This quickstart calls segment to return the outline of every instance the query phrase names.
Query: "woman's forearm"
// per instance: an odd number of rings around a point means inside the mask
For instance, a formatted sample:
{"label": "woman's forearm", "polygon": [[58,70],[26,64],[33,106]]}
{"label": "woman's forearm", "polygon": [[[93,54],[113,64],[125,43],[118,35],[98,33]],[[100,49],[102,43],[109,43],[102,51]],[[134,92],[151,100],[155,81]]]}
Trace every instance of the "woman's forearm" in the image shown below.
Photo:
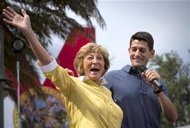
{"label": "woman's forearm", "polygon": [[28,29],[23,32],[23,33],[28,41],[32,50],[34,53],[37,59],[39,60],[40,64],[41,65],[45,65],[49,64],[52,60],[52,58],[49,54],[41,44],[38,39],[36,35],[33,31],[32,29]]}

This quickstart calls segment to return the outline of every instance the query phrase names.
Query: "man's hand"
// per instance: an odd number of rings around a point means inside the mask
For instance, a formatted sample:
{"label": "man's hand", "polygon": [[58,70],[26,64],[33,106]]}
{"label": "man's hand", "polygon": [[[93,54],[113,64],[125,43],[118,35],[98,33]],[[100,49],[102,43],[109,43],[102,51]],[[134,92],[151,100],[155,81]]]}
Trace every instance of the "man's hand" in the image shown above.
{"label": "man's hand", "polygon": [[71,70],[67,68],[65,69],[70,76],[74,76],[74,72]]}

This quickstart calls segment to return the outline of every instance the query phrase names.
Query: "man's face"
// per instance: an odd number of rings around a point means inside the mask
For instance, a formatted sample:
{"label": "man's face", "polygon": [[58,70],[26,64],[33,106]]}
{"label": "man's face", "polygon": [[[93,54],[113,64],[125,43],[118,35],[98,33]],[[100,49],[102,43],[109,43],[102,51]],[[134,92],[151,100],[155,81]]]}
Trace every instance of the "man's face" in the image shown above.
{"label": "man's face", "polygon": [[149,50],[147,42],[142,40],[138,41],[140,40],[134,40],[131,42],[131,46],[128,50],[131,61],[131,65],[134,67],[143,66],[141,65],[146,66],[150,58],[152,58],[154,56],[155,52],[154,50]]}

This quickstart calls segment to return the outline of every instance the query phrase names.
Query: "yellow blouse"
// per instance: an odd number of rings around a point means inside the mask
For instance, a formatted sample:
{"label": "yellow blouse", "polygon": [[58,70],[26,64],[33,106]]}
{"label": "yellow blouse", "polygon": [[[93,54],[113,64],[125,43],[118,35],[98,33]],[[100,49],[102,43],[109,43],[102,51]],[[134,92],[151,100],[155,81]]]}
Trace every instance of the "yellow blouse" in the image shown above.
{"label": "yellow blouse", "polygon": [[84,81],[82,81],[75,77],[69,76],[67,72],[60,66],[56,65],[58,63],[53,62],[54,64],[49,63],[51,64],[48,65],[53,65],[55,66],[45,66],[47,67],[42,69],[42,70],[47,78],[51,80],[56,86],[56,87],[60,92],[63,95],[65,107],[70,124],[70,128],[121,128],[121,124],[123,115],[123,113],[119,106],[112,100],[111,93],[107,88],[101,85],[97,85],[96,83],[89,79]]}

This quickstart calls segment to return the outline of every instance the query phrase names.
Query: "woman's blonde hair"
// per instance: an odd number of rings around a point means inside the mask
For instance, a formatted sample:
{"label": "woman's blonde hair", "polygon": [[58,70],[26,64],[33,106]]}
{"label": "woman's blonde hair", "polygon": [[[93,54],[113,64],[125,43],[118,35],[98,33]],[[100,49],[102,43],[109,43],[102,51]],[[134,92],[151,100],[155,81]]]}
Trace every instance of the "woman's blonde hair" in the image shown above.
{"label": "woman's blonde hair", "polygon": [[102,54],[105,64],[104,65],[104,71],[102,75],[102,76],[106,73],[110,66],[109,55],[108,51],[106,51],[108,50],[102,47],[102,46],[95,43],[89,42],[91,43],[88,43],[80,48],[76,55],[75,59],[74,60],[74,67],[78,74],[78,75],[82,76],[85,75],[84,72],[83,63],[84,57],[91,53],[97,53],[97,52]]}

